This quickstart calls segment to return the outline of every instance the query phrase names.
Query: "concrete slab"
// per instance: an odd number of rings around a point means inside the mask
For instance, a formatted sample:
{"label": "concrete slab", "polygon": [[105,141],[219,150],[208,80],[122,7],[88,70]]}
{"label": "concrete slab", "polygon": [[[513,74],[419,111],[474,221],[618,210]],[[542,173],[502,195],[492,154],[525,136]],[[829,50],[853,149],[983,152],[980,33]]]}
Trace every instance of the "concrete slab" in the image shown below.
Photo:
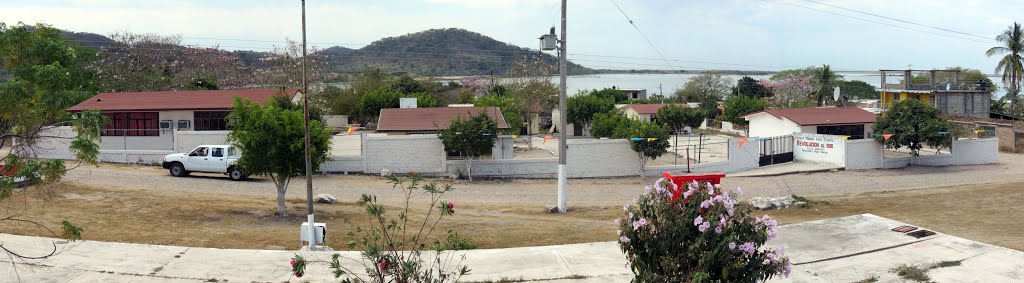
{"label": "concrete slab", "polygon": [[529,280],[560,278],[568,277],[573,274],[555,249],[548,247],[527,247],[525,248],[495,249],[467,251],[465,265],[471,269],[472,273],[462,278],[462,281],[476,281],[499,280],[503,278]]}
{"label": "concrete slab", "polygon": [[296,253],[287,251],[246,250],[193,248],[167,264],[155,275],[168,277],[185,278],[195,278],[225,280],[233,282],[243,281],[280,282],[289,280],[291,268],[289,264],[290,258]]}
{"label": "concrete slab", "polygon": [[42,283],[57,282],[68,282],[86,271],[63,268],[58,268],[46,266],[41,266],[20,264],[15,267],[8,263],[0,264],[0,282],[38,282]]}
{"label": "concrete slab", "polygon": [[55,256],[45,260],[41,263],[52,266],[81,270],[101,271],[128,274],[147,274],[163,266],[188,249],[187,247],[149,245],[88,241],[78,241],[75,245],[63,251],[59,256]]}

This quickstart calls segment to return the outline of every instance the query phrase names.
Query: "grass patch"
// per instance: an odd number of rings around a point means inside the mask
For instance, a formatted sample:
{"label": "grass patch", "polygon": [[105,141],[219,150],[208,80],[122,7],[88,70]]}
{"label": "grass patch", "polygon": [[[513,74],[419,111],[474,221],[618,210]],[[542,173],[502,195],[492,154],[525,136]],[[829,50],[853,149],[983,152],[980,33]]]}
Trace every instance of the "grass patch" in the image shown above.
{"label": "grass patch", "polygon": [[855,283],[874,283],[879,281],[879,277],[876,275],[871,275],[871,276],[861,280],[854,282]]}
{"label": "grass patch", "polygon": [[955,261],[941,261],[933,265],[930,269],[934,269],[948,267],[958,266],[962,265],[962,260],[957,260]]}
{"label": "grass patch", "polygon": [[908,265],[904,264],[897,267],[891,270],[902,278],[906,280],[914,281],[919,282],[930,282],[931,278],[927,274],[928,269],[913,265]]}
{"label": "grass patch", "polygon": [[804,209],[808,209],[812,208],[816,205],[825,205],[829,204],[829,202],[823,201],[813,201],[805,197],[800,196],[796,195],[791,195],[792,198],[798,202],[803,202],[796,207],[798,207]]}

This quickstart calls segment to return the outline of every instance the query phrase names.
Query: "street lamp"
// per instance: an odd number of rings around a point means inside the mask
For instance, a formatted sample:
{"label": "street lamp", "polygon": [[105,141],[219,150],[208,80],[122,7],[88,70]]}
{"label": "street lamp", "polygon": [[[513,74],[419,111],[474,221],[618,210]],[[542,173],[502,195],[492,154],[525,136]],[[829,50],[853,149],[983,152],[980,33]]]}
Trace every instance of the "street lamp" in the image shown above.
{"label": "street lamp", "polygon": [[566,51],[566,4],[567,0],[561,0],[561,41],[556,37],[554,27],[552,27],[549,33],[545,34],[540,37],[540,48],[547,51],[554,50],[558,44],[558,52],[560,79],[559,90],[559,112],[560,118],[558,130],[559,132],[559,150],[558,179],[558,211],[563,214],[567,209],[567,184],[566,180],[567,148],[566,140],[567,134],[566,130],[567,126],[566,95],[567,68]]}

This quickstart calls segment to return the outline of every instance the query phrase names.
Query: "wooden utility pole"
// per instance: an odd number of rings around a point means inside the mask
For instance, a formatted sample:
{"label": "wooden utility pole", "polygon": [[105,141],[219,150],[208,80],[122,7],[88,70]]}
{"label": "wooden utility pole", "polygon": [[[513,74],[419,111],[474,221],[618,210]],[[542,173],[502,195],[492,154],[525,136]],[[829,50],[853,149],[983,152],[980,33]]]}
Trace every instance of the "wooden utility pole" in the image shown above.
{"label": "wooden utility pole", "polygon": [[558,176],[558,210],[561,214],[567,211],[567,182],[566,178],[567,152],[567,146],[566,141],[568,133],[567,130],[567,112],[566,108],[567,94],[567,90],[566,86],[567,80],[566,26],[566,4],[567,0],[561,0],[561,34],[559,48],[560,89],[559,96],[559,111],[560,115],[559,136],[559,153]]}

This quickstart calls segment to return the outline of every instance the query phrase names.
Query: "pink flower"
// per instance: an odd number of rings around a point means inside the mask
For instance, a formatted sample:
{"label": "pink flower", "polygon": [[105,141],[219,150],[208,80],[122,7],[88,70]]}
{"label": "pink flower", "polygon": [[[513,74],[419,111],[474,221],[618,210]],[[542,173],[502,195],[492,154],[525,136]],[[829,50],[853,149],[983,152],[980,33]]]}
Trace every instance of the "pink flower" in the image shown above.
{"label": "pink flower", "polygon": [[653,191],[652,190],[650,186],[646,186],[645,189],[645,194],[649,194]]}
{"label": "pink flower", "polygon": [[389,263],[387,259],[382,259],[378,264],[379,271],[380,270],[387,270],[389,266]]}
{"label": "pink flower", "polygon": [[629,238],[625,236],[621,236],[619,240],[620,240],[620,242],[624,244],[628,244],[630,241],[630,239]]}
{"label": "pink flower", "polygon": [[749,242],[746,242],[739,247],[740,250],[748,253],[748,255],[752,255],[756,252],[756,248],[753,243]]}
{"label": "pink flower", "polygon": [[716,226],[715,230],[714,230],[716,234],[721,234],[722,232],[722,227],[720,226]]}
{"label": "pink flower", "polygon": [[698,215],[696,219],[695,217],[694,224],[696,226],[698,226],[702,224],[703,222],[704,221],[702,216]]}
{"label": "pink flower", "polygon": [[730,242],[728,246],[730,250],[734,250],[736,246],[736,243],[734,242]]}
{"label": "pink flower", "polygon": [[454,203],[452,202],[448,202],[447,204],[448,208],[453,210],[454,208]]}
{"label": "pink flower", "polygon": [[629,208],[629,205],[628,204],[624,204],[623,207],[623,211],[628,212]]}
{"label": "pink flower", "polygon": [[709,222],[705,222],[698,226],[698,230],[701,232],[705,232],[709,227],[710,229],[710,224]]}
{"label": "pink flower", "polygon": [[622,230],[618,230],[616,231],[617,235],[622,236]]}
{"label": "pink flower", "polygon": [[645,227],[648,223],[646,219],[644,218],[642,218],[632,223],[633,229],[635,231],[639,229],[640,228]]}
{"label": "pink flower", "polygon": [[295,266],[296,262],[293,258],[290,262],[290,264],[293,268]]}

